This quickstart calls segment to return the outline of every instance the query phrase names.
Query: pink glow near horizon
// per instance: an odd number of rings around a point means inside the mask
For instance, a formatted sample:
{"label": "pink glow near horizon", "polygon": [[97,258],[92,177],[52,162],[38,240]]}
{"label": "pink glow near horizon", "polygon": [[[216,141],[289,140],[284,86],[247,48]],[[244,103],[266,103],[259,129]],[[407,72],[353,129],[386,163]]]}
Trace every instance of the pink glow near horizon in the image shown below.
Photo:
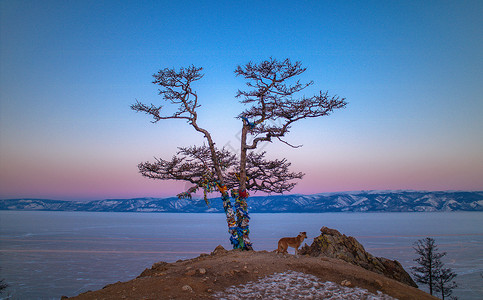
{"label": "pink glow near horizon", "polygon": [[[181,182],[153,180],[142,177],[131,167],[111,173],[109,171],[79,174],[66,178],[65,174],[72,174],[72,170],[67,169],[63,171],[58,169],[50,173],[46,170],[40,170],[28,176],[20,172],[12,176],[1,178],[1,184],[2,198],[15,198],[24,197],[45,198],[69,200],[86,200],[116,198],[159,197],[172,197],[187,189],[191,185]],[[336,166],[329,168],[322,163],[310,167],[300,162],[305,168],[298,168],[297,171],[302,171],[307,174],[290,193],[307,194],[361,190],[386,190],[401,189],[424,190],[481,190],[481,174],[478,167],[469,170],[455,169],[451,166],[435,168],[422,168],[416,169],[399,167],[395,170],[387,169],[379,169],[373,165],[372,169],[368,166],[360,169],[341,166]],[[253,193],[253,195],[264,195],[259,193]]]}

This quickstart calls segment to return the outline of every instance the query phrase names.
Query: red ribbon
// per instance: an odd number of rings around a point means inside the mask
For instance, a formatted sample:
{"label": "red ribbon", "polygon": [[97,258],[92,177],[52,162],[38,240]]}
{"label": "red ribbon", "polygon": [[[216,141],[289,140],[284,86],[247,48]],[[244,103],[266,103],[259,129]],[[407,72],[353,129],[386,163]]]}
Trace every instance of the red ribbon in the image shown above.
{"label": "red ribbon", "polygon": [[248,192],[245,190],[241,191],[239,191],[239,197],[242,198],[248,198]]}

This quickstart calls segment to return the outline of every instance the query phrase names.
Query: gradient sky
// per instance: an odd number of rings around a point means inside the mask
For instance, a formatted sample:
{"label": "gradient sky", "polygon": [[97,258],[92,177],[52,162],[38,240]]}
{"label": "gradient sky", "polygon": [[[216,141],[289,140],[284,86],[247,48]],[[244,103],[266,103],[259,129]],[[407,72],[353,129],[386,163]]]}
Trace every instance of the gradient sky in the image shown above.
{"label": "gradient sky", "polygon": [[265,147],[271,157],[286,157],[292,162],[293,170],[306,172],[306,176],[292,192],[307,194],[325,192],[380,189],[452,190],[483,190],[483,1],[34,1],[0,0],[0,198],[32,197],[62,199],[89,199],[172,196],[184,190],[186,184],[151,180],[141,177],[137,170],[137,163],[157,157],[171,158],[177,147],[203,143],[202,137],[183,121],[174,119],[153,125],[147,116],[130,110],[129,106],[136,101],[159,103],[156,86],[151,83],[153,74],[162,68],[194,65],[204,67],[205,77],[194,86],[200,97],[199,125],[211,130],[218,146],[239,147],[237,136],[241,123],[234,118],[243,108],[234,97],[238,88],[244,88],[244,79],[234,77],[236,65],[270,58],[300,60],[308,69],[302,79],[316,81],[307,96],[321,90],[347,98],[348,106],[326,118],[301,121],[295,125],[287,140],[305,146],[297,150],[276,142]]}

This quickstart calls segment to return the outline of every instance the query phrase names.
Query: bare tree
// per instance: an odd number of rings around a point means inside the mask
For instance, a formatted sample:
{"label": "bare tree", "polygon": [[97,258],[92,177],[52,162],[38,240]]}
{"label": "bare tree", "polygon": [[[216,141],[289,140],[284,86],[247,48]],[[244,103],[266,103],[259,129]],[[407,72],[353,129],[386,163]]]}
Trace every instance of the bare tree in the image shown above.
{"label": "bare tree", "polygon": [[456,282],[452,280],[457,276],[457,274],[453,272],[451,268],[442,268],[436,273],[435,291],[441,293],[441,299],[445,300],[445,297],[451,296],[454,288],[458,287],[457,286]]}
{"label": "bare tree", "polygon": [[162,112],[163,105],[147,105],[138,101],[130,107],[135,111],[143,112],[153,117],[155,123],[161,120],[174,119],[186,120],[195,130],[203,134],[208,144],[209,152],[206,147],[180,148],[181,157],[174,157],[170,162],[159,159],[154,164],[142,163],[138,166],[142,175],[157,179],[170,179],[187,181],[196,185],[178,196],[189,196],[200,187],[204,190],[206,202],[206,194],[214,191],[216,187],[221,193],[232,243],[238,240],[236,227],[235,216],[224,179],[220,155],[226,155],[226,151],[221,153],[215,149],[215,144],[208,130],[198,126],[198,117],[196,109],[200,107],[197,93],[192,90],[192,84],[203,77],[202,68],[191,66],[178,70],[166,68],[153,75],[154,79],[153,83],[159,86],[159,94],[170,104],[177,106],[178,110],[172,114],[166,115]]}
{"label": "bare tree", "polygon": [[[312,85],[313,81],[306,83],[296,80],[291,84],[292,80],[306,71],[299,62],[292,63],[289,59],[281,61],[271,58],[258,64],[250,62],[243,66],[239,66],[235,71],[235,75],[244,77],[249,90],[244,91],[239,90],[236,98],[242,98],[241,102],[249,107],[238,116],[244,121],[241,133],[240,176],[240,186],[236,201],[240,203],[244,216],[248,217],[248,213],[242,209],[246,207],[247,192],[249,177],[247,177],[247,159],[249,151],[256,149],[260,142],[271,142],[276,139],[292,147],[296,147],[287,142],[283,139],[290,129],[292,124],[302,119],[320,117],[329,115],[332,111],[346,106],[345,99],[334,96],[330,97],[326,91],[310,97],[302,96],[298,98],[294,98],[299,92]],[[242,219],[240,223],[247,224],[241,228],[248,229],[248,220]],[[247,142],[249,135],[253,137],[251,143]]]}
{"label": "bare tree", "polygon": [[414,277],[416,282],[423,284],[428,285],[431,295],[433,295],[433,289],[435,285],[436,274],[442,265],[441,258],[446,254],[437,252],[438,249],[435,243],[434,239],[427,237],[428,238],[416,241],[414,249],[419,256],[419,257],[413,260],[419,264],[419,266],[412,267]]}
{"label": "bare tree", "polygon": [[414,248],[419,257],[413,260],[418,263],[419,266],[411,267],[415,281],[422,284],[428,285],[431,295],[433,295],[433,291],[440,292],[442,293],[442,300],[446,296],[451,296],[453,288],[457,287],[456,283],[452,281],[457,275],[449,268],[443,268],[444,264],[440,259],[446,255],[446,252],[438,252],[438,248],[434,239],[428,237],[417,241]]}
{"label": "bare tree", "polygon": [[[147,105],[138,101],[130,107],[136,111],[145,113],[153,117],[155,123],[161,120],[172,119],[184,119],[197,131],[203,134],[208,144],[200,147],[179,148],[179,152],[170,161],[157,158],[155,162],[145,162],[138,165],[141,175],[151,178],[166,180],[170,179],[191,182],[193,186],[177,196],[191,198],[191,194],[199,189],[203,189],[206,202],[208,193],[217,191],[221,193],[232,243],[234,248],[250,250],[252,246],[249,237],[249,218],[247,207],[248,190],[279,193],[290,191],[295,185],[293,180],[302,178],[304,174],[289,171],[290,164],[286,159],[276,160],[267,160],[264,152],[254,152],[260,142],[271,142],[273,138],[291,145],[282,139],[288,133],[292,123],[307,118],[326,116],[335,109],[345,107],[345,100],[335,96],[331,97],[321,92],[313,97],[294,99],[294,95],[313,83],[302,84],[298,81],[291,85],[287,84],[289,80],[305,71],[300,62],[292,64],[289,60],[279,61],[271,59],[258,64],[249,63],[236,69],[235,73],[248,79],[247,85],[254,90],[248,91],[238,91],[237,97],[243,97],[242,103],[251,105],[248,109],[240,114],[239,118],[243,120],[241,140],[241,151],[239,157],[227,150],[216,148],[209,131],[199,126],[196,109],[200,107],[197,94],[192,88],[192,84],[203,77],[199,68],[193,66],[179,70],[165,69],[154,75],[154,83],[160,86],[159,93],[165,100],[179,107],[175,114],[163,115],[161,105]],[[228,189],[235,200],[234,208],[229,198]],[[248,135],[254,136],[251,144],[246,143]]]}

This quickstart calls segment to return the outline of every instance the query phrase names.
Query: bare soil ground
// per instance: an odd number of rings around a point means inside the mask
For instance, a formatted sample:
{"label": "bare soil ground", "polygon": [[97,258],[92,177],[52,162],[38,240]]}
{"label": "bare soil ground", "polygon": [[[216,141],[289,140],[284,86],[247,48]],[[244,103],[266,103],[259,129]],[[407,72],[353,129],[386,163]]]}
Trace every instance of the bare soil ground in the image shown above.
{"label": "bare soil ground", "polygon": [[232,250],[228,251],[219,246],[210,254],[203,254],[196,258],[172,263],[157,262],[151,269],[147,269],[137,278],[130,281],[111,284],[98,291],[90,291],[69,299],[208,299],[213,298],[213,294],[224,291],[229,287],[255,281],[272,274],[292,271],[315,275],[322,282],[329,281],[351,287],[357,287],[365,289],[375,294],[379,291],[398,299],[438,299],[422,291],[381,275],[334,258],[322,257],[297,256],[288,254],[284,255],[265,251],[246,251]]}

